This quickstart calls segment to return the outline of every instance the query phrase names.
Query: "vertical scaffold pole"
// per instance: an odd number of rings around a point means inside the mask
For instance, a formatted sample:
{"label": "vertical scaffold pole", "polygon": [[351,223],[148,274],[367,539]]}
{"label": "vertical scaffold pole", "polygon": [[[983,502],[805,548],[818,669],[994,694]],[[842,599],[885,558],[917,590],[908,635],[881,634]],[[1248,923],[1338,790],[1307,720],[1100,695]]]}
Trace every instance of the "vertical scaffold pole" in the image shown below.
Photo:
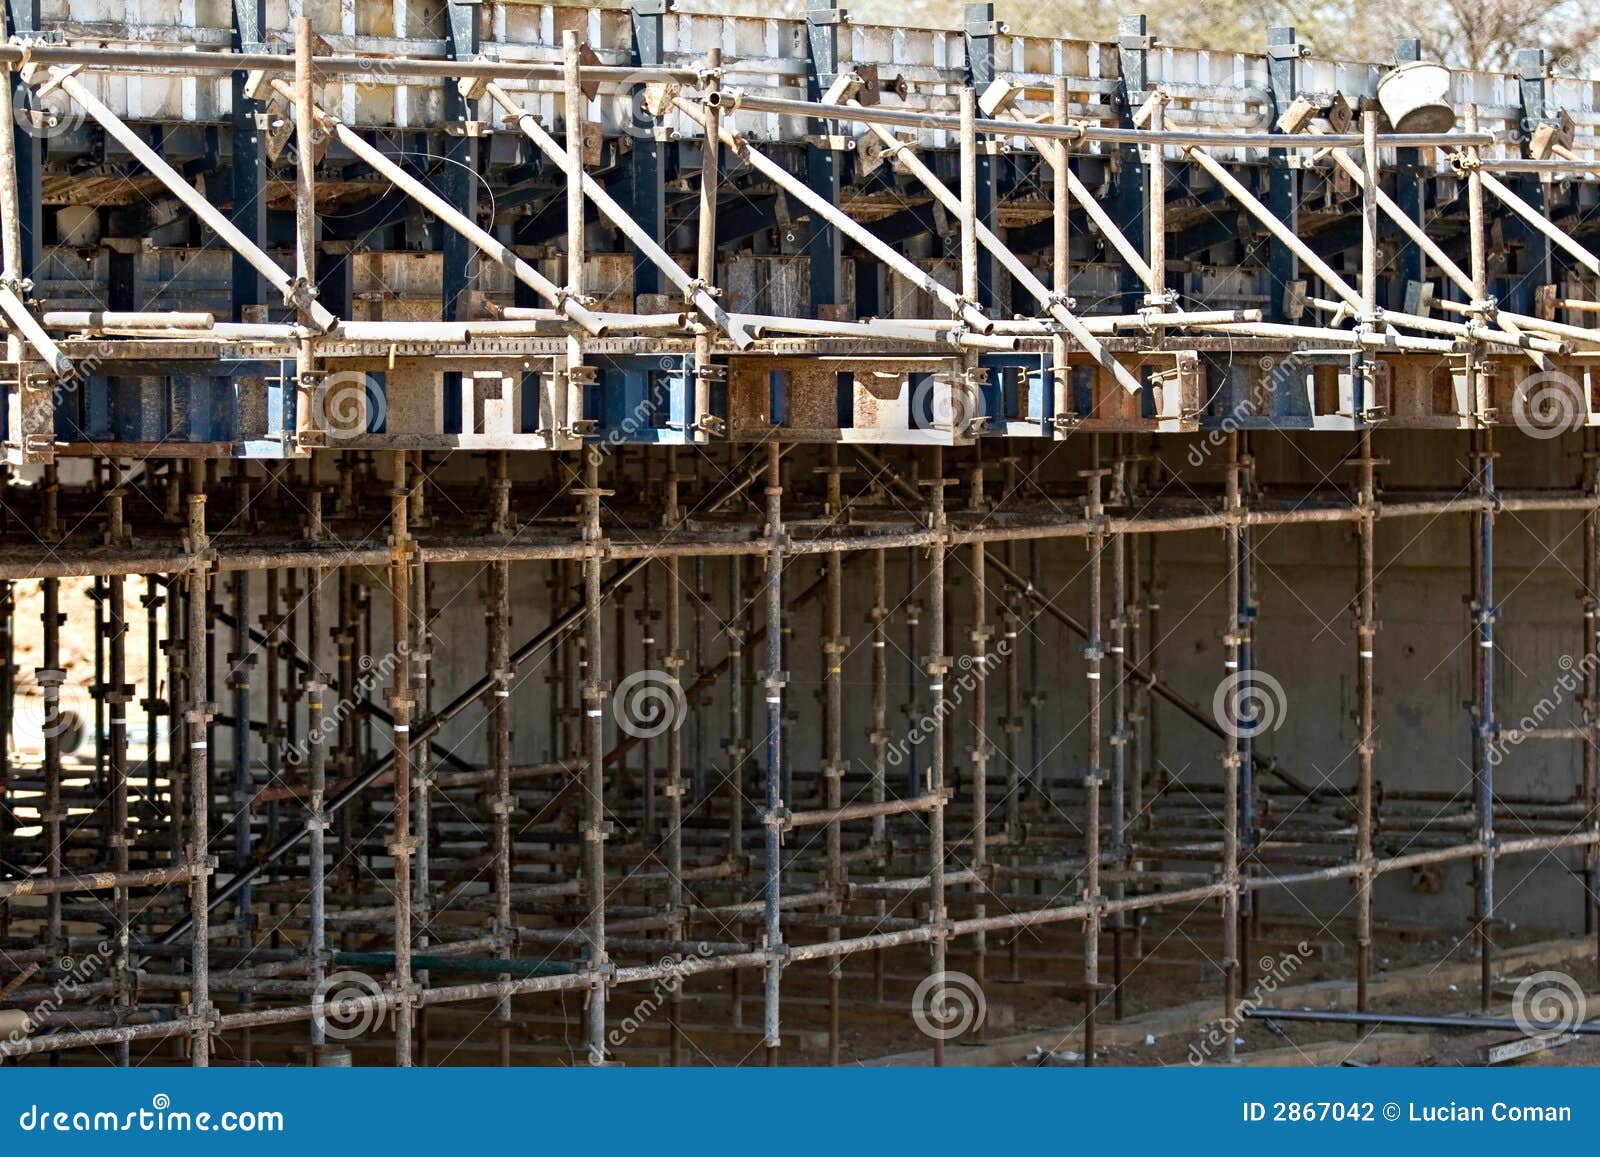
{"label": "vertical scaffold pole", "polygon": [[778,1065],[780,1043],[780,978],[787,955],[782,937],[780,896],[781,837],[784,824],[782,714],[786,674],[783,667],[783,601],[782,570],[784,562],[785,534],[782,518],[781,446],[774,440],[768,443],[765,491],[768,547],[765,584],[767,668],[764,677],[766,712],[766,777],[764,827],[765,873],[765,948],[769,957],[765,972],[764,1039],[768,1066]]}

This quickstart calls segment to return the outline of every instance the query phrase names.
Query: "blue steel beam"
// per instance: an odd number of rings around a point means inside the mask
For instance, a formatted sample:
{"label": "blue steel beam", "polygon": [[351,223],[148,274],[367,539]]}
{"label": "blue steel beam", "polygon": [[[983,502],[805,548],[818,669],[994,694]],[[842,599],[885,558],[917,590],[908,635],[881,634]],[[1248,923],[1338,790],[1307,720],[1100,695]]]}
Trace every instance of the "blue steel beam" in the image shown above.
{"label": "blue steel beam", "polygon": [[[477,287],[476,269],[479,251],[455,229],[443,230],[442,314],[443,320],[465,320],[468,307],[468,294]],[[441,178],[441,192],[452,207],[476,222],[478,203],[478,141],[464,134],[447,137],[444,148],[445,165]],[[453,59],[472,59],[481,49],[478,24],[479,5],[452,0],[447,4],[446,49]],[[463,122],[476,119],[476,102],[467,102],[453,81],[444,82],[444,114],[448,122]],[[446,432],[462,431],[460,374],[446,374],[444,426]]]}
{"label": "blue steel beam", "polygon": [[[243,234],[264,249],[267,244],[267,184],[265,151],[260,128],[266,105],[247,97],[247,73],[231,73],[232,111],[231,158],[231,221]],[[263,279],[242,254],[234,252],[231,259],[232,313],[234,321],[242,321],[259,306],[267,304]],[[266,18],[266,0],[232,0],[232,39],[235,52],[261,52]],[[132,304],[113,308],[135,308]]]}
{"label": "blue steel beam", "polygon": [[[967,79],[980,95],[996,77],[995,42],[1003,27],[995,18],[995,5],[990,2],[965,5],[963,30],[967,62]],[[979,225],[998,231],[998,196],[997,159],[986,150],[979,150],[976,159],[977,179],[976,214]],[[979,306],[986,311],[997,307],[1000,299],[996,277],[994,256],[981,245],[977,253]]]}
{"label": "blue steel beam", "polygon": [[[1145,15],[1120,16],[1117,31],[1117,46],[1120,82],[1116,96],[1119,127],[1132,128],[1134,114],[1142,104],[1149,86],[1148,53],[1153,44]],[[1116,225],[1141,254],[1149,254],[1149,218],[1146,212],[1148,175],[1137,145],[1118,146],[1120,169],[1115,179],[1112,212]],[[1119,272],[1119,287],[1123,296],[1122,310],[1133,313],[1140,307],[1147,288],[1134,270],[1125,266]]]}
{"label": "blue steel beam", "polygon": [[[630,158],[631,180],[629,202],[632,216],[650,237],[664,247],[666,239],[666,220],[663,146],[655,137],[653,117],[642,107],[643,84],[635,86],[628,132],[632,139]],[[633,63],[640,68],[664,64],[663,43],[663,19],[668,6],[667,0],[634,0],[631,6]],[[662,291],[661,272],[649,258],[635,250],[634,263],[634,289],[636,294],[656,294]]]}
{"label": "blue steel beam", "polygon": [[[810,262],[810,304],[813,317],[821,316],[825,309],[843,305],[843,270],[842,237],[837,229],[813,214],[805,250]],[[817,101],[836,78],[840,66],[839,47],[839,29],[846,19],[844,11],[835,4],[809,10],[806,15],[806,87],[808,100]],[[839,204],[841,180],[839,155],[824,145],[807,144],[806,161],[808,185],[835,206]],[[808,132],[818,137],[825,137],[829,130],[829,121],[811,120]]]}

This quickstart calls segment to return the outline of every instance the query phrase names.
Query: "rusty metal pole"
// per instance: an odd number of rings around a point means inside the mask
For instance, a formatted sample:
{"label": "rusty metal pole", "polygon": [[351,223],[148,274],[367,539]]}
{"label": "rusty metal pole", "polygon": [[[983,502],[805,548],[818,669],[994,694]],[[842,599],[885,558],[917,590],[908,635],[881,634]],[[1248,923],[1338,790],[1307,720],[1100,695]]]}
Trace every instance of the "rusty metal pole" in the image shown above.
{"label": "rusty metal pole", "polygon": [[[314,567],[307,569],[306,661],[302,685],[307,705],[306,730],[308,861],[308,933],[307,940],[308,976],[312,991],[312,1016],[310,1020],[310,1059],[313,1066],[320,1065],[326,1041],[326,1018],[323,1012],[325,994],[323,982],[327,961],[326,928],[327,813],[326,808],[326,731],[323,719],[323,696],[328,686],[322,659],[324,647],[324,570]],[[314,454],[308,463],[306,535],[315,543],[323,537],[323,497],[318,460]]]}
{"label": "rusty metal pole", "polygon": [[[517,800],[511,789],[511,716],[510,699],[513,674],[510,661],[511,606],[509,562],[491,562],[488,575],[488,675],[495,688],[486,703],[490,724],[489,745],[494,771],[494,794],[490,802],[494,822],[493,841],[495,908],[492,935],[499,941],[498,956],[509,961],[517,932],[512,907],[513,847],[510,818]],[[500,450],[493,455],[490,533],[498,540],[507,541],[513,530],[510,503],[509,453]],[[511,1065],[512,1008],[510,996],[502,996],[497,1005],[499,1063],[505,1068]],[[501,973],[501,980],[510,980],[510,973]]]}
{"label": "rusty metal pole", "polygon": [[782,731],[783,691],[787,681],[784,668],[782,572],[786,539],[782,516],[781,446],[775,441],[767,442],[766,501],[767,572],[765,578],[766,634],[766,669],[762,677],[766,707],[766,755],[764,827],[765,902],[764,909],[765,942],[764,1041],[768,1066],[779,1064],[781,975],[787,956],[781,927],[781,841],[786,811],[782,791],[784,769]]}
{"label": "rusty metal pole", "polygon": [[[888,700],[888,625],[890,613],[887,603],[887,553],[881,549],[873,552],[873,605],[869,612],[872,657],[871,724],[867,736],[873,752],[870,792],[870,801],[880,805],[887,800]],[[871,822],[871,846],[878,861],[878,878],[883,880],[887,855],[887,821],[884,815],[875,815]],[[878,950],[873,953],[873,1000],[880,1003],[884,1000],[885,976],[884,952]],[[880,919],[887,913],[887,901],[880,897],[874,901],[874,912]]]}
{"label": "rusty metal pole", "polygon": [[[285,647],[283,636],[286,624],[291,632],[298,591],[292,594],[289,613],[285,616],[281,603],[281,580],[286,573],[273,567],[266,571],[264,586],[264,606],[258,622],[261,632],[264,667],[264,749],[265,783],[277,787],[282,777],[282,758],[287,740],[287,731],[280,712],[288,700],[281,683],[282,662],[292,655],[292,647]],[[280,462],[269,466],[269,481],[259,501],[269,507],[285,497],[282,479],[288,464]],[[276,899],[268,899],[267,906],[269,945],[276,949],[280,944],[279,911]],[[279,836],[279,803],[273,800],[266,808],[266,844],[275,845]],[[293,574],[291,570],[287,575],[292,586]],[[296,714],[291,703],[290,716]]]}
{"label": "rusty metal pole", "polygon": [[[64,862],[63,821],[67,818],[62,799],[62,771],[61,736],[65,728],[60,692],[67,677],[61,660],[60,629],[66,618],[60,611],[60,580],[48,577],[41,583],[42,619],[42,666],[34,673],[43,698],[43,753],[45,793],[42,817],[46,840],[45,866],[48,877],[61,876]],[[42,487],[40,537],[47,544],[58,540],[62,532],[58,511],[60,489],[58,467],[52,462],[45,467]],[[66,952],[63,916],[63,899],[58,893],[47,897],[46,947],[53,952]]]}
{"label": "rusty metal pole", "polygon": [[[926,791],[934,798],[929,814],[930,850],[930,888],[928,911],[933,975],[943,978],[947,971],[946,835],[945,830],[946,731],[945,678],[951,666],[947,651],[946,578],[948,531],[944,494],[945,485],[943,447],[935,446],[930,453],[931,477],[921,483],[929,493],[929,526],[937,538],[929,550],[928,611],[928,651],[923,663],[928,697],[928,774]],[[942,1034],[934,1035],[933,1060],[936,1067],[944,1064],[946,1048]]]}
{"label": "rusty metal pole", "polygon": [[[1375,599],[1375,479],[1370,428],[1362,428],[1359,438],[1358,528],[1357,661],[1357,757],[1358,779],[1356,856],[1359,868],[1356,903],[1357,945],[1357,1011],[1367,1011],[1372,958],[1373,891],[1373,759],[1375,750],[1374,653],[1376,630]],[[1362,276],[1363,326],[1371,329],[1377,323],[1379,156],[1377,146],[1377,110],[1369,109],[1362,112],[1363,150]],[[1370,407],[1371,370],[1377,365],[1370,356],[1362,354],[1364,405]]]}
{"label": "rusty metal pole", "polygon": [[[1128,713],[1128,826],[1134,832],[1148,832],[1153,825],[1145,801],[1145,783],[1153,778],[1154,750],[1153,704],[1148,682],[1135,679],[1131,696],[1132,705]],[[1131,535],[1127,544],[1129,558],[1127,563],[1133,595],[1126,613],[1128,618],[1124,670],[1153,669],[1153,655],[1146,644],[1152,633],[1146,622],[1150,607],[1152,581],[1146,570],[1147,544],[1142,540],[1156,536]],[[1144,957],[1144,932],[1147,912],[1133,913],[1131,953],[1136,962]],[[1143,494],[1144,476],[1142,455],[1130,458],[1129,501],[1135,501]],[[1144,870],[1145,861],[1130,858],[1129,866],[1136,876]]]}
{"label": "rusty metal pole", "polygon": [[1239,684],[1241,641],[1238,619],[1242,579],[1243,466],[1239,434],[1231,431],[1227,436],[1226,509],[1230,517],[1225,530],[1225,564],[1227,568],[1228,629],[1224,637],[1225,678],[1234,680],[1233,694],[1225,696],[1225,719],[1220,721],[1224,732],[1223,771],[1223,844],[1222,881],[1226,888],[1222,897],[1222,959],[1225,1034],[1224,1059],[1230,1063],[1236,1054],[1235,1033],[1240,964],[1239,957],[1239,771],[1242,760],[1241,738],[1248,723],[1240,715],[1244,692]]}
{"label": "rusty metal pole", "polygon": [[[1112,751],[1110,830],[1111,854],[1120,873],[1130,870],[1127,831],[1130,736],[1127,678],[1127,657],[1129,638],[1127,567],[1132,535],[1115,535],[1110,544],[1112,567],[1112,601],[1110,629],[1112,731],[1109,740]],[[1113,958],[1112,998],[1114,1019],[1121,1021],[1124,1013],[1124,986],[1126,978],[1126,913],[1118,910],[1112,920]],[[1124,435],[1115,435],[1116,449],[1112,478],[1112,503],[1125,507],[1130,505],[1132,461],[1127,454]],[[1113,902],[1122,900],[1127,888],[1120,878],[1112,883],[1108,894]]]}
{"label": "rusty metal pole", "polygon": [[[747,634],[745,627],[749,612],[744,599],[743,576],[745,560],[742,555],[729,558],[729,611],[723,633],[727,641],[728,671],[728,732],[724,743],[729,807],[727,860],[735,876],[745,876],[749,861],[744,849],[744,811],[746,803],[744,790],[745,762],[749,749],[746,740],[746,685],[744,644]],[[743,970],[734,969],[729,978],[732,1025],[743,1026]],[[733,929],[736,937],[742,938],[742,926],[736,921]]]}
{"label": "rusty metal pole", "polygon": [[[1240,992],[1251,983],[1252,950],[1251,933],[1257,909],[1255,892],[1247,885],[1257,844],[1255,755],[1254,742],[1261,720],[1254,712],[1241,728],[1237,765],[1239,777],[1237,793],[1240,873],[1243,881],[1239,889],[1238,988]],[[1237,636],[1237,699],[1255,708],[1254,632],[1255,606],[1254,529],[1243,523],[1238,532],[1237,588],[1233,630]],[[1238,489],[1241,512],[1245,506],[1253,484],[1253,458],[1250,452],[1250,433],[1238,433]]]}
{"label": "rusty metal pole", "polygon": [[[641,831],[648,846],[658,846],[659,830],[657,797],[659,788],[655,758],[657,745],[654,736],[646,735],[638,739],[641,761]],[[645,567],[640,576],[641,600],[633,616],[639,628],[642,671],[660,672],[655,625],[659,617],[655,604],[656,567]],[[641,492],[647,502],[656,492],[651,447],[645,446],[639,455]],[[627,666],[625,655],[628,639],[623,608],[618,604],[618,646],[617,669],[620,676]]]}
{"label": "rusty metal pole", "polygon": [[[226,656],[229,663],[228,682],[232,695],[232,790],[228,799],[231,805],[234,868],[241,872],[251,866],[254,781],[252,764],[250,671],[256,663],[250,640],[250,574],[241,571],[231,574],[229,583],[233,618],[233,650]],[[253,943],[254,911],[252,889],[248,885],[239,892],[234,921],[234,935],[240,946],[248,949]],[[248,532],[251,515],[251,490],[245,461],[234,462],[236,502],[235,525]],[[240,1060],[248,1064],[252,1058],[252,1032],[248,1029],[241,1031],[238,1052]],[[254,1003],[251,993],[242,993],[239,1000],[241,1008],[248,1008]]]}
{"label": "rusty metal pole", "polygon": [[[1005,702],[1002,724],[1002,754],[1006,767],[1005,792],[1005,827],[1007,852],[1014,859],[1021,844],[1021,794],[1024,787],[1021,775],[1022,755],[1020,741],[1025,725],[1022,714],[1020,636],[1023,620],[1024,595],[1012,581],[1006,581],[1002,624],[1003,635],[1010,652],[1006,666],[1004,690]],[[1014,451],[1005,456],[1004,492],[1009,500],[1019,497],[1018,457]],[[1003,545],[1003,561],[1008,573],[1017,574],[1016,542],[1009,540]],[[1014,980],[1017,961],[1013,938],[1012,963]]]}
{"label": "rusty metal pole", "polygon": [[[667,802],[667,904],[669,937],[674,941],[673,960],[682,960],[687,930],[683,880],[683,799],[689,785],[683,774],[683,711],[689,709],[686,700],[682,700],[682,671],[685,664],[682,642],[679,558],[674,555],[661,561],[665,582],[665,653],[663,660],[669,688],[675,691],[669,709],[672,713],[665,735],[666,781],[662,789]],[[663,528],[669,531],[679,526],[684,516],[679,500],[680,479],[677,447],[668,447],[663,510]],[[683,1060],[682,997],[684,978],[678,977],[670,984],[668,1002],[669,1032],[669,1065],[677,1068]]]}
{"label": "rusty metal pole", "polygon": [[1358,778],[1356,857],[1361,871],[1357,878],[1357,1011],[1367,1011],[1372,961],[1373,911],[1373,874],[1375,714],[1374,654],[1377,628],[1375,600],[1375,548],[1376,486],[1371,429],[1363,429],[1360,434],[1358,500],[1361,518],[1358,524],[1357,662],[1357,756]]}
{"label": "rusty metal pole", "polygon": [[[819,771],[825,782],[825,808],[838,809],[843,803],[843,778],[847,769],[843,744],[844,689],[842,664],[850,642],[843,634],[843,556],[835,550],[825,555],[825,628],[820,642],[824,669],[824,713],[823,760]],[[841,900],[846,886],[841,823],[836,819],[827,825],[825,885],[830,894],[826,914],[837,918],[843,912]],[[848,468],[840,465],[838,444],[829,444],[827,464],[817,470],[825,476],[826,492],[824,517],[834,530],[849,522],[842,495],[842,475]],[[837,954],[829,962],[828,989],[828,1063],[836,1067],[840,1062],[843,962]],[[840,939],[840,929],[836,924],[827,929],[829,941]]]}
{"label": "rusty metal pole", "polygon": [[1483,655],[1476,694],[1478,703],[1478,839],[1482,852],[1478,886],[1479,902],[1480,994],[1482,1011],[1489,1011],[1493,998],[1493,930],[1496,920],[1495,874],[1497,841],[1494,811],[1494,743],[1499,730],[1494,713],[1494,630],[1499,611],[1494,601],[1495,457],[1492,427],[1486,425],[1480,433],[1480,445],[1477,454],[1477,489],[1485,504],[1478,515],[1478,597],[1475,609],[1477,644]]}
{"label": "rusty metal pole", "polygon": [[[1494,452],[1489,381],[1481,361],[1481,349],[1473,349],[1469,373],[1474,405],[1475,446],[1473,451],[1476,495],[1483,504],[1474,515],[1474,595],[1472,609],[1476,638],[1474,743],[1479,852],[1476,890],[1477,934],[1480,951],[1480,998],[1482,1010],[1488,1012],[1492,999],[1493,924],[1495,916],[1495,836],[1493,806],[1493,744],[1497,734],[1493,703],[1494,655],[1494,624],[1499,612],[1494,605],[1493,572],[1495,508]],[[1468,198],[1471,268],[1476,297],[1470,308],[1479,314],[1488,312],[1488,254],[1480,151],[1474,146],[1467,149]],[[1479,109],[1473,104],[1467,107],[1465,119],[1469,133],[1477,130]]]}
{"label": "rusty metal pole", "polygon": [[416,847],[411,820],[413,756],[410,729],[415,701],[412,687],[410,649],[412,625],[411,568],[414,546],[409,527],[408,455],[403,450],[392,453],[393,482],[391,491],[389,580],[392,605],[393,672],[387,706],[393,718],[393,838],[388,850],[393,862],[393,905],[395,1066],[408,1068],[413,1062],[413,1008],[416,998],[412,975],[412,861]]}
{"label": "rusty metal pole", "polygon": [[[1146,540],[1140,598],[1144,632],[1140,662],[1150,678],[1140,682],[1145,731],[1147,770],[1155,798],[1159,798],[1168,785],[1168,777],[1161,756],[1161,722],[1152,690],[1158,681],[1161,637],[1160,602],[1163,586],[1160,579],[1159,535],[1136,536]],[[1152,446],[1149,487],[1158,491],[1161,480],[1159,463]],[[1154,831],[1153,809],[1144,809],[1144,831]]]}
{"label": "rusty metal pole", "polygon": [[[112,804],[110,843],[113,853],[113,870],[122,876],[130,870],[129,787],[127,733],[127,705],[131,699],[131,688],[126,685],[126,655],[125,578],[115,573],[107,578],[108,648],[108,681],[102,688],[102,700],[108,707],[110,738],[108,766]],[[129,889],[119,886],[114,895],[115,930],[113,967],[116,986],[116,1004],[121,1016],[133,1005]],[[108,521],[106,536],[107,546],[123,546],[128,541],[120,460],[110,458],[107,496]],[[123,1040],[116,1045],[116,1063],[123,1068],[131,1064],[129,1043]]]}
{"label": "rusty metal pole", "polygon": [[[171,784],[170,845],[174,862],[189,863],[188,836],[188,818],[192,795],[188,781],[189,756],[186,718],[189,681],[186,637],[188,585],[186,580],[171,587],[166,602],[166,639],[164,643],[170,686],[165,708],[169,725],[167,769]],[[183,479],[187,463],[173,462],[169,471],[168,498],[170,519],[175,522],[183,521]]]}
{"label": "rusty metal pole", "polygon": [[[145,758],[142,766],[144,793],[147,801],[155,808],[157,800],[156,781],[163,766],[159,735],[161,717],[168,712],[170,704],[161,697],[162,669],[160,658],[166,645],[161,641],[160,610],[166,603],[165,589],[157,575],[146,573],[144,577],[144,593],[140,599],[140,605],[145,611],[146,671],[145,692],[139,703],[144,715],[146,734]],[[169,785],[168,826],[177,827],[179,802],[174,773],[169,770],[166,775]],[[169,728],[169,742],[173,730]]]}
{"label": "rusty metal pole", "polygon": [[[413,879],[415,937],[413,941],[419,954],[425,954],[431,942],[432,899],[431,814],[433,771],[431,744],[425,742],[413,747],[413,784],[416,843]],[[412,683],[415,699],[412,717],[426,719],[431,701],[432,671],[430,577],[427,563],[421,551],[414,551],[411,565],[412,629],[409,637]],[[426,502],[429,477],[423,450],[413,451],[413,482],[410,488],[410,528],[426,525],[427,518]],[[423,1005],[416,1012],[417,1064],[427,1067],[430,1057],[430,1038],[427,1006]],[[428,970],[418,970],[416,983],[425,990],[431,982]]]}
{"label": "rusty metal pole", "polygon": [[[705,555],[696,555],[692,561],[693,601],[691,605],[692,627],[692,652],[687,663],[693,677],[688,682],[692,686],[706,669],[706,614],[710,604],[710,592],[707,588]],[[712,700],[709,694],[702,693],[696,700],[688,704],[693,726],[690,738],[690,791],[697,802],[705,798],[708,786],[708,766],[706,752],[706,736]],[[695,478],[698,482],[700,459],[696,458]]]}
{"label": "rusty metal pole", "polygon": [[1083,896],[1090,909],[1085,918],[1083,941],[1084,995],[1083,1063],[1086,1067],[1095,1065],[1097,1015],[1101,988],[1099,963],[1102,917],[1100,808],[1103,779],[1102,758],[1103,658],[1103,576],[1107,534],[1102,492],[1106,471],[1100,468],[1100,436],[1094,436],[1094,467],[1085,473],[1088,490],[1084,516],[1090,521],[1087,636],[1084,651],[1088,697],[1087,764],[1085,779],[1085,870]]}
{"label": "rusty metal pole", "polygon": [[[988,619],[987,547],[981,542],[972,545],[972,625],[970,629],[972,690],[972,744],[970,752],[973,819],[970,867],[976,873],[974,918],[981,920],[988,914],[985,898],[991,885],[988,842],[988,818],[989,814],[988,769],[992,748],[988,724],[989,708],[988,677],[991,660],[989,645],[994,633]],[[971,473],[970,509],[976,514],[988,510],[981,442],[974,444],[974,461]],[[974,970],[972,976],[980,992],[986,981],[988,940],[986,931],[979,930],[973,937]],[[986,1027],[982,1019],[975,1027],[980,1037]]]}
{"label": "rusty metal pole", "polygon": [[211,566],[210,543],[206,529],[205,461],[196,459],[190,466],[190,491],[187,497],[187,550],[190,560],[187,576],[187,669],[189,700],[185,716],[185,733],[188,743],[188,773],[191,809],[187,859],[190,869],[191,968],[190,1008],[191,1032],[190,1054],[193,1067],[209,1067],[211,1051],[211,1027],[215,1014],[210,999],[210,952],[209,881],[211,869],[208,729],[215,710],[206,697],[208,661],[207,649],[208,586]]}
{"label": "rusty metal pole", "polygon": [[[1582,704],[1582,719],[1585,738],[1581,741],[1583,798],[1588,810],[1587,823],[1590,832],[1600,836],[1600,753],[1596,753],[1600,732],[1600,633],[1600,549],[1600,435],[1592,428],[1584,429],[1586,486],[1595,502],[1584,513],[1584,558],[1582,654],[1584,658],[1584,698]],[[1584,866],[1587,888],[1583,904],[1585,929],[1600,942],[1600,840],[1584,849]]]}
{"label": "rusty metal pole", "polygon": [[606,999],[611,968],[606,949],[605,916],[606,889],[604,843],[610,828],[605,816],[604,745],[604,712],[609,690],[603,678],[604,670],[601,571],[606,546],[601,525],[601,500],[608,492],[601,490],[599,480],[600,446],[585,447],[583,486],[575,492],[582,500],[583,539],[587,548],[584,564],[585,681],[583,687],[586,818],[583,833],[585,844],[585,886],[588,909],[586,924],[592,987],[589,994],[589,1064],[597,1066],[606,1064]]}

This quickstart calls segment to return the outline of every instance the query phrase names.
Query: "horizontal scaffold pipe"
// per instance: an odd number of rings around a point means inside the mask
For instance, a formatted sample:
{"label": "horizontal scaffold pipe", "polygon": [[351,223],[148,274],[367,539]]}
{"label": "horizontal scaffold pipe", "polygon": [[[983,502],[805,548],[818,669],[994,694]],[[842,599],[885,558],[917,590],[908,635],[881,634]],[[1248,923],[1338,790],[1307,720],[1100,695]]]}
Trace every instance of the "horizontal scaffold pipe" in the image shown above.
{"label": "horizontal scaffold pipe", "polygon": [[[0,64],[15,67],[26,64],[75,66],[118,73],[142,70],[189,75],[245,72],[291,75],[296,64],[292,55],[284,54],[205,51],[140,50],[26,40],[0,46]],[[318,82],[360,79],[372,83],[397,86],[420,80],[454,80],[467,77],[510,80],[560,80],[564,66],[560,61],[423,58],[364,54],[315,56],[311,63]],[[696,84],[701,76],[701,69],[659,66],[585,65],[582,72],[590,79],[628,85],[651,82]]]}
{"label": "horizontal scaffold pipe", "polygon": [[936,320],[925,323],[898,320],[872,319],[854,322],[741,314],[734,314],[735,320],[746,327],[752,335],[761,338],[782,334],[828,337],[872,338],[910,341],[929,344],[1000,351],[1015,351],[1019,345],[1018,336],[974,333],[948,320]]}
{"label": "horizontal scaffold pipe", "polygon": [[[1033,513],[1010,522],[968,527],[953,525],[942,533],[911,525],[852,534],[792,538],[785,553],[802,555],[924,548],[943,540],[954,545],[1088,536],[1093,524],[1076,515],[1045,517]],[[193,563],[177,544],[165,549],[74,545],[70,543],[0,548],[0,581],[179,572]],[[1358,505],[1321,500],[1279,509],[1256,508],[1236,514],[1216,508],[1166,513],[1150,510],[1109,516],[1103,526],[1108,534],[1146,534],[1222,528],[1232,521],[1261,526],[1357,521],[1364,515]],[[287,540],[278,547],[260,547],[258,538],[217,538],[208,553],[218,573],[310,568],[381,567],[389,559],[385,546]],[[589,548],[579,540],[495,541],[473,538],[434,538],[416,535],[417,558],[431,564],[581,560]],[[1375,516],[1384,519],[1478,512],[1491,505],[1506,511],[1582,511],[1600,508],[1600,498],[1579,492],[1559,491],[1547,494],[1496,495],[1498,502],[1471,495],[1450,498],[1385,501]],[[608,543],[608,558],[633,563],[662,558],[759,556],[769,549],[762,538],[649,536],[635,533],[630,540]]]}
{"label": "horizontal scaffold pipe", "polygon": [[[1082,122],[1062,125],[1024,120],[977,118],[975,130],[985,135],[1046,137],[1073,142],[1095,141],[1136,145],[1161,144],[1186,147],[1207,147],[1319,149],[1328,145],[1361,146],[1362,134],[1333,134],[1310,141],[1279,134],[1114,128]],[[877,105],[865,110],[866,116],[842,115],[838,106],[819,102],[757,95],[746,90],[723,89],[703,96],[702,100],[727,112],[740,110],[834,120],[853,119],[902,127],[960,132],[960,116]],[[1491,133],[1451,134],[1380,134],[1381,146],[1406,148],[1483,146],[1495,143]]]}

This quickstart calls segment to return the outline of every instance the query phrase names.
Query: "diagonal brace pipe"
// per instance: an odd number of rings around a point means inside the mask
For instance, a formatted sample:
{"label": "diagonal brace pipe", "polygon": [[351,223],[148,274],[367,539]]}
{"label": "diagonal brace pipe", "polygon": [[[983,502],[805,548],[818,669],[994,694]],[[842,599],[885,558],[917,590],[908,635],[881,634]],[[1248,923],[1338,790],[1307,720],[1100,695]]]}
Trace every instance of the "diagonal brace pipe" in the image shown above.
{"label": "diagonal brace pipe", "polygon": [[[910,283],[930,294],[977,332],[987,334],[993,331],[993,322],[971,302],[952,292],[820,195],[725,125],[718,125],[718,135],[721,143],[760,173],[848,236]],[[703,128],[708,124],[705,112],[694,103],[681,97],[674,97],[674,104]]]}
{"label": "diagonal brace pipe", "polygon": [[[1063,293],[1054,294],[983,221],[977,221],[974,226],[977,238],[1090,356],[1113,376],[1126,391],[1136,395],[1142,392],[1142,383],[1115,359],[1066,306]],[[873,122],[863,122],[886,145],[889,156],[897,159],[951,212],[958,215],[962,213],[962,201],[910,148],[883,125]],[[857,110],[862,106],[852,100],[846,107]]]}
{"label": "diagonal brace pipe", "polygon": [[283,295],[285,303],[306,309],[317,328],[325,332],[337,324],[334,315],[314,299],[314,288],[295,280],[178,173],[125,123],[80,82],[69,68],[50,68],[47,75],[35,65],[23,69],[24,81],[38,87],[41,94],[55,87],[66,93],[114,139],[221,238],[227,245],[242,256],[270,284]]}
{"label": "diagonal brace pipe", "polygon": [[26,305],[9,285],[0,285],[0,309],[15,329],[21,333],[50,367],[53,373],[59,378],[70,377],[74,371],[74,363],[48,335]]}
{"label": "diagonal brace pipe", "polygon": [[[557,285],[420,181],[416,180],[340,120],[314,105],[312,112],[323,127],[334,134],[340,143],[366,164],[427,209],[490,258],[507,269],[516,279],[542,295],[591,336],[601,336],[605,331],[605,324],[573,294]],[[293,89],[283,80],[272,80],[273,89],[293,103]]]}
{"label": "diagonal brace pipe", "polygon": [[[711,288],[691,277],[587,171],[582,174],[582,191],[597,207],[685,296],[717,329],[728,335],[739,349],[747,348],[754,343],[744,328],[719,305]],[[539,122],[537,118],[521,106],[498,84],[491,82],[484,86],[486,93],[549,158],[563,168],[568,164],[567,151]],[[464,79],[460,84],[464,93],[471,93],[474,81]]]}

